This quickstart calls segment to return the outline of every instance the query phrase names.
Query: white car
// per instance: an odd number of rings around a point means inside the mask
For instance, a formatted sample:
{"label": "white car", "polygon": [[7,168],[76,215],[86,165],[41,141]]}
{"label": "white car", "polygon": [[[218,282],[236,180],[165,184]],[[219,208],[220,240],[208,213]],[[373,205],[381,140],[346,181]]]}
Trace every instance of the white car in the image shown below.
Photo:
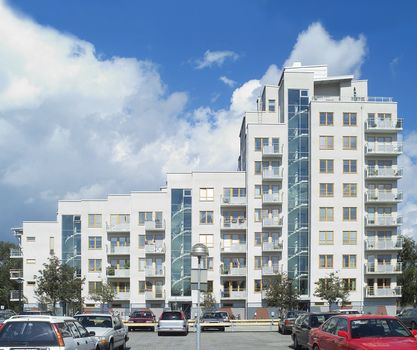
{"label": "white car", "polygon": [[96,350],[96,338],[94,332],[89,332],[77,321],[73,318],[69,317],[64,317],[37,315],[21,315],[13,316],[4,322],[0,327],[0,346],[1,350],[36,349],[63,350]]}
{"label": "white car", "polygon": [[113,350],[117,348],[124,350],[126,347],[126,343],[129,339],[128,334],[128,329],[124,325],[119,316],[108,314],[78,314],[74,316],[89,332],[94,332],[97,338],[96,350]]}

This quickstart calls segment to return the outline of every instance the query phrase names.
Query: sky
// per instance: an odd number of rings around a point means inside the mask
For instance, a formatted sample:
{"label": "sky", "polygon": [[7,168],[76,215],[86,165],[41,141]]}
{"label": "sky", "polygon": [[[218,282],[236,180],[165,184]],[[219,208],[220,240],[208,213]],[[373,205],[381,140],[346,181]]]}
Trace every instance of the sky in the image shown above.
{"label": "sky", "polygon": [[398,103],[398,116],[405,118],[404,139],[405,150],[401,160],[405,175],[401,183],[405,198],[402,208],[405,234],[413,235],[417,228],[417,185],[414,180],[417,169],[417,126],[412,107],[416,92],[417,64],[417,24],[415,17],[417,3],[411,1],[397,2],[394,7],[391,1],[365,2],[353,0],[342,6],[336,1],[310,1],[284,2],[261,0],[196,1],[70,0],[0,0],[0,211],[0,239],[10,239],[10,228],[21,225],[23,220],[55,220],[58,199],[103,198],[110,193],[126,193],[137,190],[154,190],[165,184],[165,173],[196,170],[236,170],[238,154],[238,134],[243,111],[253,110],[262,84],[277,84],[282,67],[296,61],[306,64],[328,64],[330,74],[353,74],[358,78],[369,79],[369,96],[392,96]]}

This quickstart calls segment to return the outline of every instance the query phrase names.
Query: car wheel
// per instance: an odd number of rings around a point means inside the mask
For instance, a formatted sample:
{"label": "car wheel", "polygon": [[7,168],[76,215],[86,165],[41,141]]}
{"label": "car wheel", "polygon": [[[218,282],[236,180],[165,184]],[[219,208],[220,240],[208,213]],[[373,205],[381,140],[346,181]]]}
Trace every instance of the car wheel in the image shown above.
{"label": "car wheel", "polygon": [[411,329],[413,330],[417,329],[417,325],[414,321],[412,322],[411,323]]}
{"label": "car wheel", "polygon": [[225,332],[225,327],[222,327],[221,330],[223,332]]}
{"label": "car wheel", "polygon": [[121,350],[126,350],[126,341],[125,338],[122,344],[119,348]]}
{"label": "car wheel", "polygon": [[313,347],[313,350],[320,350],[318,346],[318,345],[315,344]]}
{"label": "car wheel", "polygon": [[296,336],[294,336],[293,339],[294,349],[297,350],[301,349],[300,344],[299,346],[298,340]]}
{"label": "car wheel", "polygon": [[162,333],[160,332],[158,332],[158,336],[162,336]]}
{"label": "car wheel", "polygon": [[155,327],[151,327],[150,330],[153,332],[155,332]]}
{"label": "car wheel", "polygon": [[108,350],[114,350],[114,347],[113,342],[112,340],[109,344],[109,346]]}

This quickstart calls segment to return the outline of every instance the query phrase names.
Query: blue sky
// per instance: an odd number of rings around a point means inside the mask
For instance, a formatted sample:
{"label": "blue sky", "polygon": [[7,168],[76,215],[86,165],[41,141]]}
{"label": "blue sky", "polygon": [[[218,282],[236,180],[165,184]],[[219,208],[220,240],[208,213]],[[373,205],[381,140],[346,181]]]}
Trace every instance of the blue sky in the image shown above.
{"label": "blue sky", "polygon": [[374,96],[393,96],[399,103],[399,115],[405,118],[406,147],[402,162],[407,171],[402,184],[407,190],[403,213],[409,217],[406,230],[411,233],[417,226],[411,217],[417,217],[417,188],[414,184],[414,173],[417,169],[417,125],[412,104],[416,94],[415,83],[417,76],[417,25],[415,18],[417,3],[384,1],[373,2],[353,1],[342,3],[334,1],[186,1],[36,0],[0,0],[0,165],[0,211],[0,238],[7,238],[11,226],[20,225],[22,220],[53,220],[59,198],[98,198],[110,193],[124,193],[134,190],[157,189],[165,180],[165,171],[216,170],[235,170],[238,148],[238,130],[243,111],[253,108],[261,84],[277,82],[283,64],[297,59],[307,64],[327,62],[331,71],[342,73],[360,72],[360,78],[369,79],[369,95]]}

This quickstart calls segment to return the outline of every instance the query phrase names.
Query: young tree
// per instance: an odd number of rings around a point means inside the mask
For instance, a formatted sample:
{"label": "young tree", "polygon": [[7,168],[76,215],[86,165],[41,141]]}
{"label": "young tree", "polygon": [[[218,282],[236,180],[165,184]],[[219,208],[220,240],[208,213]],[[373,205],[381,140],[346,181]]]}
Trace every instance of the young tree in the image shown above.
{"label": "young tree", "polygon": [[328,278],[322,279],[315,283],[317,287],[314,292],[314,295],[321,298],[321,299],[326,300],[329,304],[330,310],[335,304],[336,306],[340,303],[344,304],[348,301],[349,291],[345,286],[342,279],[335,274],[336,273],[331,273]]}
{"label": "young tree", "polygon": [[285,274],[279,272],[274,278],[271,282],[266,294],[266,299],[268,306],[278,307],[281,310],[290,310],[295,308],[298,306],[299,298],[299,294],[298,290],[294,285],[293,281]]}
{"label": "young tree", "polygon": [[10,269],[22,269],[21,262],[19,262],[19,259],[10,259],[10,248],[18,248],[14,243],[0,241],[0,300],[0,305],[3,305],[6,309],[13,308],[17,311],[18,307],[17,303],[10,302],[10,292],[13,290],[18,290],[19,286],[17,282],[13,280],[10,280]]}
{"label": "young tree", "polygon": [[202,300],[201,306],[204,311],[215,311],[216,305],[216,300],[212,293],[210,292],[206,292],[205,294],[204,292],[203,302]]}
{"label": "young tree", "polygon": [[60,301],[61,285],[60,270],[61,264],[59,260],[56,256],[48,258],[48,263],[43,264],[43,270],[39,270],[39,274],[36,279],[36,284],[35,293],[39,300],[45,301],[48,303],[52,304],[52,309],[55,314],[56,303]]}
{"label": "young tree", "polygon": [[416,243],[413,238],[408,237],[404,237],[403,245],[403,249],[400,253],[400,258],[403,266],[403,273],[399,276],[398,281],[402,288],[401,306],[405,306],[412,305],[415,307],[417,306],[417,268],[416,264],[417,260],[417,247]]}
{"label": "young tree", "polygon": [[113,287],[109,284],[107,283],[103,283],[100,288],[97,288],[95,292],[90,294],[91,299],[95,301],[95,302],[99,302],[101,305],[102,310],[104,309],[104,305],[113,302],[115,296],[115,292]]}
{"label": "young tree", "polygon": [[76,311],[82,311],[83,299],[81,293],[82,289],[85,279],[78,278],[74,278],[76,272],[74,268],[64,264],[60,265],[60,281],[61,287],[60,299],[64,304],[64,314],[73,313]]}

